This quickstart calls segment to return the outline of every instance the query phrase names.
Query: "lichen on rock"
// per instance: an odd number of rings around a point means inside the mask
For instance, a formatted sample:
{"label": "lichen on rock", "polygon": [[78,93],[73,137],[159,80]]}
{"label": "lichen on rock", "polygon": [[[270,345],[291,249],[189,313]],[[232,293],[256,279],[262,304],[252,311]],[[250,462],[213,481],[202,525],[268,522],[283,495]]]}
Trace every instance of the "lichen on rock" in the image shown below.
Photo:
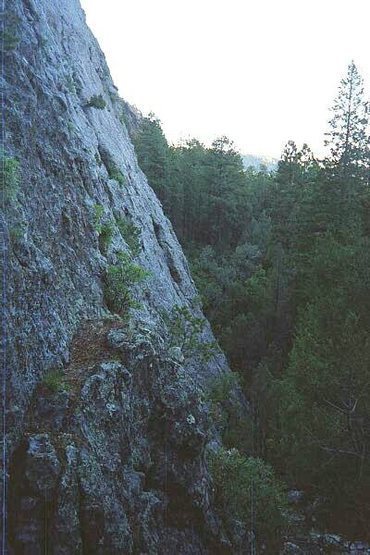
{"label": "lichen on rock", "polygon": [[[41,384],[35,393],[26,421],[24,439],[13,457],[11,472],[14,484],[11,494],[12,531],[11,544],[16,553],[41,553],[46,545],[52,545],[55,553],[134,553],[190,552],[203,553],[212,546],[219,550],[223,544],[221,527],[212,504],[212,484],[205,457],[205,448],[211,437],[211,423],[207,406],[201,398],[201,389],[194,379],[184,379],[187,370],[168,359],[160,336],[153,330],[145,344],[143,330],[137,329],[141,347],[129,341],[132,330],[116,327],[116,321],[92,323],[90,328],[84,328],[84,337],[90,334],[89,342],[96,345],[95,357],[98,362],[89,364],[75,349],[75,357],[64,370],[68,384],[68,402],[60,403],[60,392],[51,390]],[[112,345],[107,339],[113,335],[120,338],[119,345]],[[46,529],[42,516],[46,510],[49,517]],[[105,333],[106,343],[101,341],[101,330]]]}
{"label": "lichen on rock", "polygon": [[[7,339],[8,343],[7,420],[9,455],[9,553],[33,555],[46,552],[55,554],[192,553],[229,553],[231,548],[212,504],[212,485],[204,454],[208,441],[219,442],[217,431],[210,421],[203,393],[209,380],[229,371],[223,354],[217,347],[208,361],[186,356],[179,345],[168,345],[162,315],[182,306],[195,318],[203,318],[186,259],[171,226],[139,166],[125,125],[135,126],[135,114],[118,96],[101,50],[89,30],[78,0],[14,0],[8,8],[10,18],[17,23],[17,44],[5,53],[6,70],[2,84],[6,95],[6,156],[17,161],[17,186],[1,216],[10,238],[7,278]],[[116,264],[121,252],[149,273],[146,281],[129,287],[136,304],[125,321],[107,306],[103,280],[108,268]],[[108,232],[103,240],[96,228],[96,206],[102,207]],[[206,344],[215,342],[206,320],[200,341]],[[135,242],[122,235],[123,220],[135,231]]]}

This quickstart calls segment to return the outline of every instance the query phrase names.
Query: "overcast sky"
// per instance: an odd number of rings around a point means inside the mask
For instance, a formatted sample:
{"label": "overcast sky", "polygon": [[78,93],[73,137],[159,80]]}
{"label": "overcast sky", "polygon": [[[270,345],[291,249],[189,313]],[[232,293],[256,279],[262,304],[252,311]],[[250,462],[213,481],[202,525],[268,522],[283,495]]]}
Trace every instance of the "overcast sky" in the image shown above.
{"label": "overcast sky", "polygon": [[161,119],[167,138],[172,142],[192,135],[207,143],[217,136],[225,134],[233,139],[242,152],[278,156],[287,140],[294,139],[297,143],[308,142],[315,152],[320,152],[330,106],[350,60],[354,59],[370,90],[370,0],[119,0],[81,0],[89,24],[106,55],[113,77],[122,97],[146,113],[152,111]]}

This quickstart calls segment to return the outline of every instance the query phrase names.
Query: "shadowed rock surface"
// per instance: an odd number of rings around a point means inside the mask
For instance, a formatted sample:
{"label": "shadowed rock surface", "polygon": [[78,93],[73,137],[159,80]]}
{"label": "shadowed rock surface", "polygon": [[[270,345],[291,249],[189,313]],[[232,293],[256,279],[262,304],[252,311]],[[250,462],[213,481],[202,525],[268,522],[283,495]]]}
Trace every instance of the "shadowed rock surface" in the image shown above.
{"label": "shadowed rock surface", "polygon": [[[6,156],[19,160],[19,188],[6,203],[1,223],[6,220],[9,233],[7,280],[8,309],[7,316],[8,357],[7,416],[9,467],[9,549],[11,554],[219,553],[231,551],[212,506],[212,486],[205,459],[206,446],[219,439],[210,422],[202,395],[208,381],[228,370],[223,354],[219,351],[207,362],[195,355],[184,359],[177,346],[168,347],[168,334],[162,315],[177,306],[187,306],[193,316],[201,317],[196,291],[185,258],[169,222],[138,164],[124,121],[134,126],[136,116],[118,96],[101,50],[86,25],[78,0],[13,0],[6,22],[16,44],[5,50],[6,73],[1,83],[6,95]],[[130,240],[117,225],[123,219],[140,230],[139,247],[130,257],[151,274],[144,282],[133,287],[132,295],[141,306],[133,311],[130,324],[110,314],[104,293],[106,267],[117,264],[120,251],[130,253]],[[200,341],[214,341],[207,323]],[[109,231],[109,241],[102,236],[102,226]]]}
{"label": "shadowed rock surface", "polygon": [[71,362],[52,384],[43,383],[37,388],[29,410],[24,436],[14,456],[11,471],[13,483],[10,502],[11,521],[10,538],[15,553],[30,554],[47,553],[188,553],[229,552],[227,539],[223,538],[218,518],[212,508],[212,486],[205,461],[205,447],[211,436],[206,405],[202,401],[199,388],[185,369],[172,359],[161,336],[138,323],[121,328],[122,323],[114,319],[86,324],[74,341]]}

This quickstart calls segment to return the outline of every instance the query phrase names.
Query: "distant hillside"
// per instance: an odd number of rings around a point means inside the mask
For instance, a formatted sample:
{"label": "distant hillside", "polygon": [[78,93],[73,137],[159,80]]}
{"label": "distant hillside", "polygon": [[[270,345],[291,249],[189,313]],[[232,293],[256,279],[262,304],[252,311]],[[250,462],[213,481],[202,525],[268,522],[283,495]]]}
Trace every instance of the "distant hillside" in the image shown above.
{"label": "distant hillside", "polygon": [[278,159],[270,157],[264,156],[257,156],[249,154],[245,154],[247,155],[242,155],[243,163],[245,168],[252,167],[256,169],[260,169],[260,166],[265,166],[269,170],[277,170]]}

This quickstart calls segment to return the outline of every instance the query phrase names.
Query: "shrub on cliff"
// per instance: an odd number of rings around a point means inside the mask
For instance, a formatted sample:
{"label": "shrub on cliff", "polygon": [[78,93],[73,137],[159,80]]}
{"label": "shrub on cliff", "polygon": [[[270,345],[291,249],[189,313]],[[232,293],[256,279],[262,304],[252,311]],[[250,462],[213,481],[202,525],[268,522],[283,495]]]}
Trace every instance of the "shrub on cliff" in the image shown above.
{"label": "shrub on cliff", "polygon": [[5,200],[10,200],[16,197],[19,185],[19,162],[14,158],[6,156],[4,152],[0,152],[0,193]]}
{"label": "shrub on cliff", "polygon": [[141,230],[136,226],[126,217],[119,217],[116,221],[118,228],[123,238],[129,247],[131,252],[133,256],[138,256],[140,249],[140,240]]}
{"label": "shrub on cliff", "polygon": [[175,305],[170,313],[164,313],[163,317],[169,333],[170,346],[175,347],[179,347],[185,358],[196,357],[205,362],[209,361],[217,352],[217,344],[214,342],[205,342],[202,337],[206,323],[206,319],[194,316],[188,307]]}
{"label": "shrub on cliff", "polygon": [[62,371],[58,370],[54,370],[46,374],[43,378],[42,383],[49,391],[53,393],[57,393],[67,391],[70,389],[70,385],[66,381],[66,376]]}
{"label": "shrub on cliff", "polygon": [[93,95],[85,106],[90,108],[90,107],[98,109],[105,109],[107,105],[106,102],[102,96],[103,95],[95,95],[94,96]]}
{"label": "shrub on cliff", "polygon": [[105,294],[106,301],[109,308],[123,317],[128,317],[130,309],[138,307],[138,303],[134,300],[131,290],[132,286],[142,281],[149,276],[149,272],[145,270],[131,261],[130,256],[126,253],[122,252],[118,254],[118,262],[114,265],[109,265],[107,269],[105,279],[106,279]]}

